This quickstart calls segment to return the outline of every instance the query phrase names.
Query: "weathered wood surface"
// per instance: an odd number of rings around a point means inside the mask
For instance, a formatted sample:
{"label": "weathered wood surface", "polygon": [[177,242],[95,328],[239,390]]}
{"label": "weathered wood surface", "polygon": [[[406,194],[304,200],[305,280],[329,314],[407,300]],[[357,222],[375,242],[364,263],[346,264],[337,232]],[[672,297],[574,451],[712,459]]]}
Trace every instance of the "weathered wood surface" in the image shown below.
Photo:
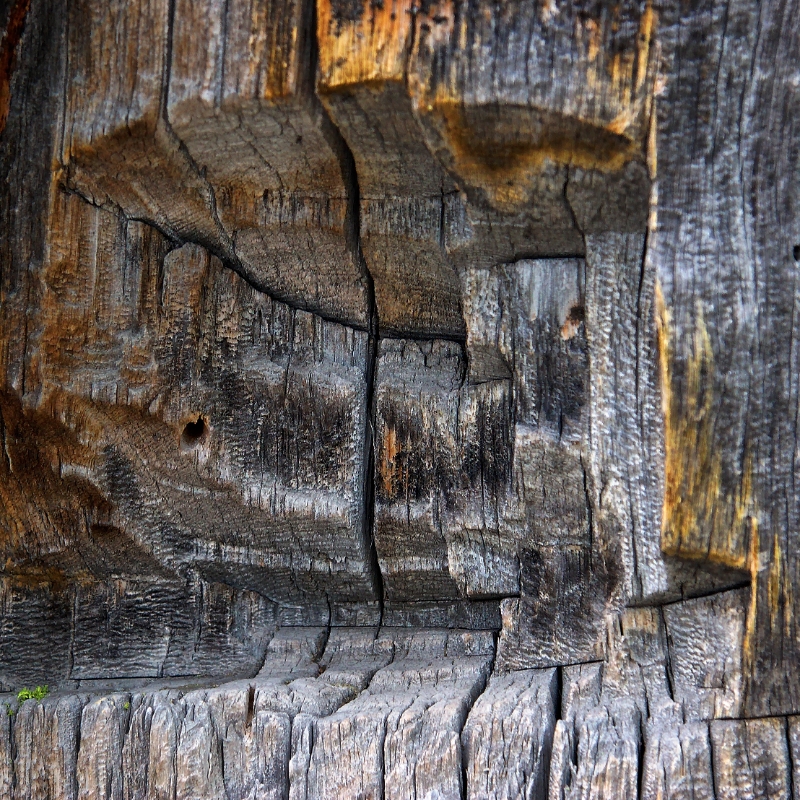
{"label": "weathered wood surface", "polygon": [[[797,55],[800,44],[800,22],[796,3],[772,3],[762,6],[734,3],[721,6],[705,4],[687,18],[671,7],[664,10],[662,26],[670,74],[658,106],[658,225],[648,257],[655,266],[661,300],[659,337],[664,375],[666,478],[662,546],[668,552],[747,569],[753,578],[745,646],[745,693],[748,712],[757,715],[798,708],[797,671],[797,595],[791,582],[797,573],[795,536],[800,497],[795,487],[798,387],[796,311],[798,284],[798,126]],[[679,119],[690,113],[695,122],[691,135],[683,135]]]}
{"label": "weathered wood surface", "polygon": [[326,629],[283,629],[269,645],[264,666],[254,678],[200,688],[163,683],[110,693],[93,690],[27,701],[18,707],[13,695],[4,698],[14,715],[3,714],[0,730],[0,783],[9,798],[170,798],[175,800],[362,797],[575,798],[791,798],[791,773],[797,752],[797,718],[702,721],[671,699],[666,635],[658,609],[639,609],[624,613],[617,627],[609,631],[610,650],[603,661],[572,667],[489,674],[493,650],[491,634],[477,631],[353,628]]}
{"label": "weathered wood surface", "polygon": [[[796,0],[576,2],[213,0],[8,0],[0,9],[0,423],[0,689],[11,713],[0,713],[0,797],[138,800],[352,797],[796,798],[800,784],[797,427],[799,401],[796,316],[800,254],[800,8]],[[59,693],[18,707],[12,690],[44,682]]]}

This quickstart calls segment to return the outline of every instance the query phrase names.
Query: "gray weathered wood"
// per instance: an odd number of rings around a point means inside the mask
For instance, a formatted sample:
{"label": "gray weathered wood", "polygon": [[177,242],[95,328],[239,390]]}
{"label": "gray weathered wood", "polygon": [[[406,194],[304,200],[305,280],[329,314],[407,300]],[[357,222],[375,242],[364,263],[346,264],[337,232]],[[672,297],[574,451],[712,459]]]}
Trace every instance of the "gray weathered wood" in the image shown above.
{"label": "gray weathered wood", "polygon": [[715,721],[710,724],[716,796],[719,800],[759,798],[782,800],[791,798],[791,778],[788,754],[785,719],[767,719],[728,721]]}
{"label": "gray weathered wood", "polygon": [[466,784],[466,797],[470,800],[508,800],[515,798],[538,800],[545,797],[549,771],[550,753],[555,724],[556,694],[558,690],[556,669],[543,670],[526,670],[491,678],[485,690],[472,707],[461,735]]}
{"label": "gray weathered wood", "polygon": [[[14,800],[242,800],[321,797],[782,798],[798,792],[797,412],[798,162],[800,11],[797,0],[561,2],[270,0],[3,0],[0,7],[0,528],[0,794]],[[46,682],[54,695],[19,705],[15,691]]]}

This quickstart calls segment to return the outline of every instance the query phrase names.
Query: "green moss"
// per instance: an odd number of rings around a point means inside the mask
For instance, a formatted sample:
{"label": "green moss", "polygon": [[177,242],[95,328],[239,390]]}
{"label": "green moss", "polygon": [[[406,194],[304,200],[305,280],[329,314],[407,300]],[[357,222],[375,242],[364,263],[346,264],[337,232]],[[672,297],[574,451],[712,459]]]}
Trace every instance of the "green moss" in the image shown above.
{"label": "green moss", "polygon": [[29,699],[33,699],[40,703],[49,693],[49,689],[47,685],[42,686],[37,686],[35,689],[31,690],[25,687],[18,692],[17,696],[17,700],[21,703]]}

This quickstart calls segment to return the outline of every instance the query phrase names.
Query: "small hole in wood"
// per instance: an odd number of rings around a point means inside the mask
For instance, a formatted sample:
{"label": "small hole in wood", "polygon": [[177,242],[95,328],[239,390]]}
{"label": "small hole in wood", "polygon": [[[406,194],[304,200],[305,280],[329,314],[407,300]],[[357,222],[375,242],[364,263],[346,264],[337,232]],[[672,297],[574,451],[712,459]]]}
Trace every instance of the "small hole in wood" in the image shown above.
{"label": "small hole in wood", "polygon": [[585,321],[585,310],[584,306],[579,305],[575,305],[571,307],[569,314],[568,320],[574,324],[577,325]]}
{"label": "small hole in wood", "polygon": [[793,257],[796,262],[800,262],[800,244],[793,246]]}
{"label": "small hole in wood", "polygon": [[181,437],[181,448],[186,450],[190,449],[194,449],[206,438],[208,430],[207,424],[202,416],[198,416],[196,420],[188,422],[184,427]]}

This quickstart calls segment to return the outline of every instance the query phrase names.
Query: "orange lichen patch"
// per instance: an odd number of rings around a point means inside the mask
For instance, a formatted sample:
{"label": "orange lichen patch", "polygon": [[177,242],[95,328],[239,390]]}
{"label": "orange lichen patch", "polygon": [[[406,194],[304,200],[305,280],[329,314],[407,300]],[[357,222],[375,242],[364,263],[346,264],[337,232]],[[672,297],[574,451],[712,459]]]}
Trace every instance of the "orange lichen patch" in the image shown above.
{"label": "orange lichen patch", "polygon": [[17,48],[23,33],[26,19],[30,6],[30,0],[16,0],[11,9],[2,41],[0,45],[0,135],[3,131],[8,117],[10,102],[10,88],[11,80],[16,61]]}
{"label": "orange lichen patch", "polygon": [[[596,20],[590,19],[578,23],[576,35],[584,50],[585,85],[590,95],[602,99],[599,107],[600,115],[591,120],[597,124],[604,124],[609,131],[639,138],[644,131],[650,112],[656,67],[655,50],[653,44],[657,18],[649,2],[639,21],[639,27],[635,48],[616,51],[611,55],[605,46],[607,31],[602,30]],[[613,113],[613,118],[603,123]]]}
{"label": "orange lichen patch", "polygon": [[651,107],[651,112],[647,143],[647,159],[648,173],[651,181],[655,182],[657,177],[657,169],[658,165],[657,156],[657,122],[656,101],[654,97]]}
{"label": "orange lichen patch", "polygon": [[248,38],[247,58],[240,61],[239,86],[238,95],[257,97],[267,100],[277,100],[295,95],[298,88],[299,76],[304,66],[302,47],[298,27],[300,23],[296,11],[299,4],[282,0],[273,0],[271,3],[250,3],[250,30]]}
{"label": "orange lichen patch", "polygon": [[651,67],[651,49],[653,45],[657,19],[651,3],[648,3],[640,21],[637,53],[636,86],[637,93],[642,90]]}
{"label": "orange lichen patch", "polygon": [[570,166],[605,172],[617,171],[630,161],[644,158],[640,145],[626,137],[576,119],[522,106],[488,106],[466,107],[456,102],[436,102],[427,112],[439,132],[452,159],[452,171],[464,184],[483,191],[491,205],[505,212],[521,210],[530,203],[535,178],[549,165]]}
{"label": "orange lichen patch", "polygon": [[672,381],[674,366],[671,341],[670,316],[659,285],[656,290],[657,322],[657,338],[660,362],[662,399],[665,422],[665,492],[662,514],[661,546],[665,553],[687,558],[704,559],[744,570],[748,562],[748,529],[752,528],[755,512],[752,482],[752,461],[749,452],[745,457],[739,484],[733,490],[722,486],[722,453],[715,440],[716,409],[717,399],[713,388],[714,361],[711,342],[701,311],[698,307],[691,354],[685,366],[684,385],[681,395],[676,391]]}
{"label": "orange lichen patch", "polygon": [[749,552],[747,562],[747,566],[751,576],[751,590],[743,640],[743,671],[745,675],[753,675],[755,666],[754,649],[758,612],[758,580],[760,568],[760,540],[758,522],[755,518],[750,518]]}
{"label": "orange lichen patch", "polygon": [[383,437],[381,452],[381,457],[379,460],[379,468],[384,490],[387,496],[392,496],[394,492],[394,488],[397,478],[398,465],[396,459],[402,448],[398,445],[397,434],[396,430],[392,427],[387,427]]}
{"label": "orange lichen patch", "polygon": [[340,86],[370,82],[403,79],[411,41],[414,22],[414,0],[388,0],[380,4],[365,0],[359,12],[350,18],[338,12],[334,0],[317,0],[317,32],[319,47],[319,75],[318,88],[324,92]]}
{"label": "orange lichen patch", "polygon": [[771,622],[773,629],[776,627],[780,610],[781,598],[784,580],[784,570],[782,549],[780,545],[777,531],[774,536],[772,554],[767,581],[767,596]]}

